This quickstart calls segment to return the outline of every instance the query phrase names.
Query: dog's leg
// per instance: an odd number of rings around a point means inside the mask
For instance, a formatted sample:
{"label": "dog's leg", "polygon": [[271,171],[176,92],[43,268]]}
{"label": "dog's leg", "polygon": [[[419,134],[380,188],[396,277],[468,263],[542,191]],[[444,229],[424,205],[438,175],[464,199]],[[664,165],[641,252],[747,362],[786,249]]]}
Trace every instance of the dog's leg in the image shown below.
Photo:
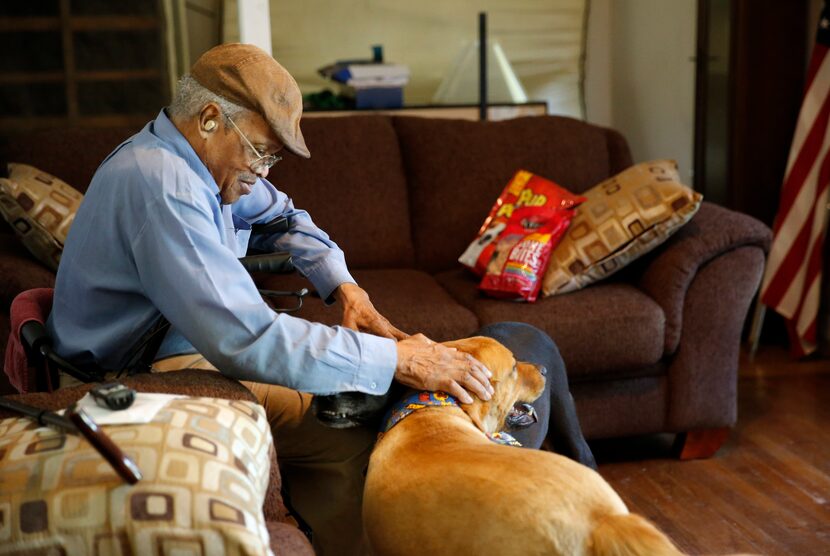
{"label": "dog's leg", "polygon": [[477,334],[496,339],[512,351],[517,360],[526,361],[544,366],[547,370],[545,392],[533,405],[536,410],[539,421],[537,425],[516,433],[514,437],[525,446],[539,449],[548,433],[557,452],[596,470],[596,463],[590,448],[585,440],[580,427],[573,399],[570,393],[565,365],[553,340],[541,330],[525,323],[515,322],[504,322],[485,326]]}

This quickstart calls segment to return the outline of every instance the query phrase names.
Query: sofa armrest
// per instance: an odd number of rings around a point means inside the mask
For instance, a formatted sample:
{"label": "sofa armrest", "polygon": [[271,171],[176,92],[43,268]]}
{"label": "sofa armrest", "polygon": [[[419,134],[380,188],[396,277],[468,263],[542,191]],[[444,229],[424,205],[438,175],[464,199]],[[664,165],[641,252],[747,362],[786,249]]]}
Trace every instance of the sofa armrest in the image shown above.
{"label": "sofa armrest", "polygon": [[[161,373],[144,373],[121,379],[122,382],[139,392],[147,392],[183,395],[197,397],[209,397],[257,402],[255,396],[242,384],[215,371],[191,369]],[[81,398],[95,384],[84,384],[57,390],[50,393],[32,393],[21,395],[9,396],[14,400],[52,411],[62,409]],[[289,514],[283,503],[281,492],[282,481],[277,462],[276,452],[272,449],[271,460],[270,479],[263,506],[265,520],[284,522],[289,520]],[[0,419],[15,416],[12,412],[0,408]]]}
{"label": "sofa armrest", "polygon": [[756,246],[766,254],[769,250],[772,234],[770,229],[764,224],[750,216],[704,202],[693,219],[644,261],[646,266],[636,280],[637,285],[660,305],[666,315],[665,354],[673,354],[677,349],[681,338],[684,303],[689,286],[700,268],[717,257],[726,256],[732,251],[742,246]]}
{"label": "sofa armrest", "polygon": [[667,430],[676,432],[733,427],[737,419],[737,381],[742,329],[754,295],[761,281],[766,255],[758,246],[743,246],[735,249],[726,256],[719,256],[700,268],[689,287],[684,305],[682,339],[667,371],[668,381]]}

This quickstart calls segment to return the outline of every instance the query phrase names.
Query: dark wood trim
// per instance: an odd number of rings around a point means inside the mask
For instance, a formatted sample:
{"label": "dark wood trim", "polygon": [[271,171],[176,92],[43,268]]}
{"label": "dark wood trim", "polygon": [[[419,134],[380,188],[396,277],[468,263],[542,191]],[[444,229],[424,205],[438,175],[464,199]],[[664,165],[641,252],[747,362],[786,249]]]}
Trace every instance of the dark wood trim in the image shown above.
{"label": "dark wood trim", "polygon": [[814,33],[816,29],[807,29],[809,2],[805,0],[732,0],[732,36],[730,110],[730,143],[728,175],[728,207],[753,215],[771,226],[777,209],[791,142],[803,96],[803,87],[806,74],[808,36]]}
{"label": "dark wood trim", "polygon": [[4,17],[0,19],[0,32],[48,31],[60,30],[61,26],[61,19],[57,17]]}
{"label": "dark wood trim", "polygon": [[697,20],[695,66],[695,91],[693,177],[693,188],[706,196],[705,178],[706,158],[706,135],[707,127],[706,123],[707,105],[709,46],[709,24],[710,0],[698,0],[697,9]]}
{"label": "dark wood trim", "polygon": [[142,30],[155,29],[159,27],[159,18],[151,16],[72,16],[69,21],[69,26],[72,31],[92,31],[115,30]]}
{"label": "dark wood trim", "polygon": [[0,84],[14,84],[37,83],[62,83],[65,78],[65,74],[61,71],[56,72],[46,72],[34,73],[18,72],[0,73]]}
{"label": "dark wood trim", "polygon": [[151,16],[71,16],[64,21],[63,14],[59,17],[24,17],[20,18],[6,17],[0,18],[0,32],[47,31],[61,30],[65,21],[70,30],[75,31],[131,30],[140,30],[155,29],[160,26],[159,18]]}
{"label": "dark wood trim", "polygon": [[76,77],[77,81],[113,81],[130,80],[153,79],[158,79],[162,76],[160,70],[153,68],[148,69],[128,70],[102,71],[91,71],[77,72]]}
{"label": "dark wood trim", "polygon": [[79,113],[77,86],[75,74],[75,66],[74,43],[72,33],[68,23],[71,19],[71,11],[70,0],[60,0],[60,13],[62,42],[64,65],[67,111],[68,118],[72,122],[78,119]]}

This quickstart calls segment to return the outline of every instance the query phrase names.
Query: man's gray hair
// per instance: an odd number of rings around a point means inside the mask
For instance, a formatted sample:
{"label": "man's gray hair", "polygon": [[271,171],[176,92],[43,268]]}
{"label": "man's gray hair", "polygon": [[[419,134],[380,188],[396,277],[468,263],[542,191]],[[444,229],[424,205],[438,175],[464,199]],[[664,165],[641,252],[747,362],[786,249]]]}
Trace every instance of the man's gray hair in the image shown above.
{"label": "man's gray hair", "polygon": [[186,119],[197,116],[205,105],[212,102],[219,106],[225,118],[234,118],[246,111],[246,109],[212,92],[203,86],[189,74],[184,74],[178,82],[177,92],[168,110],[170,117],[178,119]]}

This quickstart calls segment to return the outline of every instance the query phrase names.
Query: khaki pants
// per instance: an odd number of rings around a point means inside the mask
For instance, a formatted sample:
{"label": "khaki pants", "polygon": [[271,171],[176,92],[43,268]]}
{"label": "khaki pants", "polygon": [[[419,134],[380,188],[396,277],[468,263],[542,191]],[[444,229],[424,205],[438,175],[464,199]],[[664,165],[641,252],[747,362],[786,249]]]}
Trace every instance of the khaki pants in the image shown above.
{"label": "khaki pants", "polygon": [[[253,393],[266,412],[276,444],[279,466],[293,509],[312,527],[314,548],[318,555],[348,555],[364,553],[361,516],[364,473],[377,433],[364,428],[346,429],[331,429],[320,424],[309,409],[312,395],[279,386],[250,382],[243,382]],[[173,357],[158,361],[153,366],[154,371],[162,372],[187,368],[216,369],[199,354]]]}

